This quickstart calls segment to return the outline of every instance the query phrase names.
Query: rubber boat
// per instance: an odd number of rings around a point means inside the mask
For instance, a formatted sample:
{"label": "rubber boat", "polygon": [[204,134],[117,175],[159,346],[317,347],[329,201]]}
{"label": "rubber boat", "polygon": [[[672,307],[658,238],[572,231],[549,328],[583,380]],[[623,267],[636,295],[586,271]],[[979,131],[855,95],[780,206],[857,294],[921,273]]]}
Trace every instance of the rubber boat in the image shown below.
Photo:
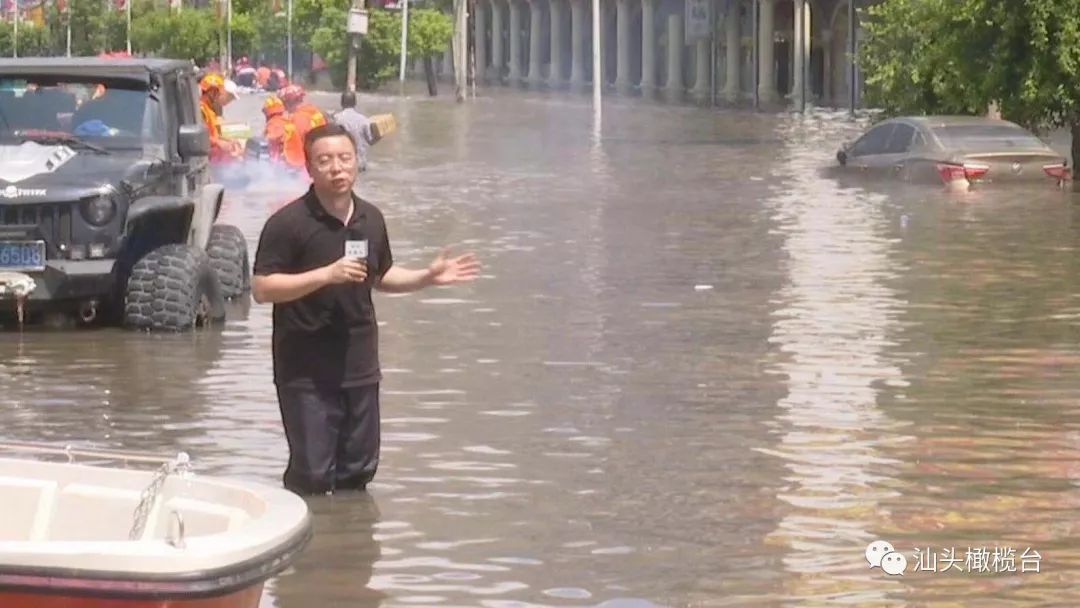
{"label": "rubber boat", "polygon": [[281,488],[194,474],[184,454],[151,470],[50,461],[38,458],[6,457],[0,454],[0,607],[37,608],[257,608],[265,581],[288,567],[304,549],[313,534],[309,512],[304,500]]}

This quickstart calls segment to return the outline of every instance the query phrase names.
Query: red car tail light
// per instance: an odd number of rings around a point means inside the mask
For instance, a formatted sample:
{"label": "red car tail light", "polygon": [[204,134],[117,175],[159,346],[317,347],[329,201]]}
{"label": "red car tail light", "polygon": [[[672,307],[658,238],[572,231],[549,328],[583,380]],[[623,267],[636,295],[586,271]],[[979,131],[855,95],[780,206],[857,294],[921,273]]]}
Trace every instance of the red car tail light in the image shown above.
{"label": "red car tail light", "polygon": [[969,182],[973,182],[982,178],[988,173],[990,168],[988,165],[973,163],[938,163],[936,167],[939,174],[945,183],[948,183],[964,179]]}
{"label": "red car tail light", "polygon": [[1043,171],[1049,176],[1061,180],[1068,180],[1071,176],[1071,171],[1064,162],[1060,164],[1043,165]]}

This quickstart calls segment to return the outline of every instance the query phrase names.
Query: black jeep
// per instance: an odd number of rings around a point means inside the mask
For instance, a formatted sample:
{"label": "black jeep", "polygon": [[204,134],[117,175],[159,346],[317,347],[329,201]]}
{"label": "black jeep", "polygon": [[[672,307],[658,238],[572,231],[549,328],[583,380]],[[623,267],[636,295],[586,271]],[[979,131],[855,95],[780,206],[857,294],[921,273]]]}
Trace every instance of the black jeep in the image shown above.
{"label": "black jeep", "polygon": [[160,59],[36,58],[0,60],[0,318],[18,315],[30,323],[51,313],[74,314],[82,323],[113,322],[140,329],[181,330],[224,319],[226,299],[248,295],[250,277],[246,239],[236,227],[215,223],[222,205],[224,187],[211,182],[209,167],[209,135],[199,110],[199,90],[192,62]]}

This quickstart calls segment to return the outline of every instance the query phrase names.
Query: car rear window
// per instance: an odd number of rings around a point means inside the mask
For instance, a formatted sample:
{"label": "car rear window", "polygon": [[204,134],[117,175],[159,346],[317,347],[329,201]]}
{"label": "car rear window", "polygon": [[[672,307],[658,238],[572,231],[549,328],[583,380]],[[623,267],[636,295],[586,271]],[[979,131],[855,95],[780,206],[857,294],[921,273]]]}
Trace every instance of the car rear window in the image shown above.
{"label": "car rear window", "polygon": [[1045,144],[1039,139],[1027,131],[1017,126],[1003,125],[955,125],[935,127],[932,129],[935,135],[947,148],[978,149],[1044,148]]}

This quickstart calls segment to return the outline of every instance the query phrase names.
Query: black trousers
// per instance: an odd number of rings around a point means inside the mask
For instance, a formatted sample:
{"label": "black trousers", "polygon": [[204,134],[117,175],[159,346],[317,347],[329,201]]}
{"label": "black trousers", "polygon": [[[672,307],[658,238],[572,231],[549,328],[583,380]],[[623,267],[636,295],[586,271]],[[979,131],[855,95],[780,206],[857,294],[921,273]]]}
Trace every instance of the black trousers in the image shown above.
{"label": "black trousers", "polygon": [[367,386],[339,388],[313,388],[277,387],[279,405],[290,453],[289,460],[283,479],[286,488],[298,494],[318,494],[340,490],[363,490],[375,476],[379,460],[380,438],[379,383]]}

